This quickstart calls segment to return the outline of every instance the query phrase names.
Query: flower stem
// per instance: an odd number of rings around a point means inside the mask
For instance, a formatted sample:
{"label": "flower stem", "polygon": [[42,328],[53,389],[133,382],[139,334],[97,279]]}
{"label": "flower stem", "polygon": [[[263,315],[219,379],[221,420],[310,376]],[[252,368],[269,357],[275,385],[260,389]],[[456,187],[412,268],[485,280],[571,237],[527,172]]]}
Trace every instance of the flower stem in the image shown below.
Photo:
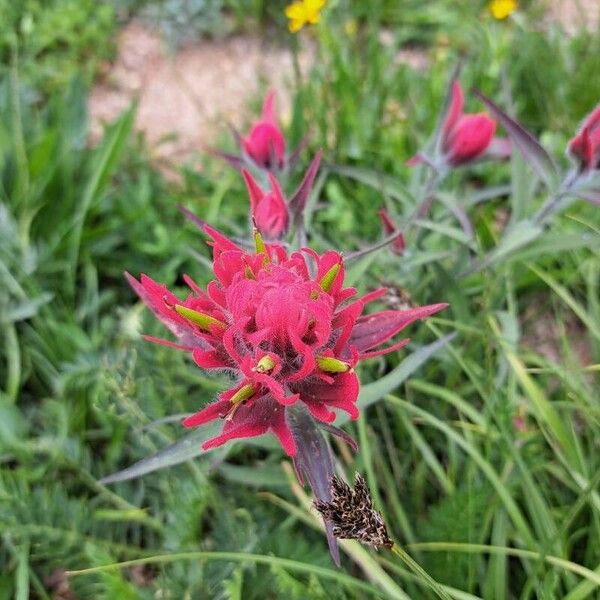
{"label": "flower stem", "polygon": [[580,174],[577,170],[573,170],[567,174],[567,175],[557,191],[545,202],[533,219],[533,222],[537,225],[542,225],[547,218],[552,215],[561,202],[570,192],[579,178]]}
{"label": "flower stem", "polygon": [[398,544],[394,543],[390,550],[399,557],[416,575],[423,579],[436,594],[440,598],[444,600],[452,600],[449,594],[443,589],[441,585],[437,582]]}
{"label": "flower stem", "polygon": [[404,223],[402,230],[405,233],[411,228],[416,220],[427,217],[434,201],[436,192],[439,184],[445,175],[436,170],[432,169],[425,183],[424,189],[422,194],[422,198],[413,212]]}

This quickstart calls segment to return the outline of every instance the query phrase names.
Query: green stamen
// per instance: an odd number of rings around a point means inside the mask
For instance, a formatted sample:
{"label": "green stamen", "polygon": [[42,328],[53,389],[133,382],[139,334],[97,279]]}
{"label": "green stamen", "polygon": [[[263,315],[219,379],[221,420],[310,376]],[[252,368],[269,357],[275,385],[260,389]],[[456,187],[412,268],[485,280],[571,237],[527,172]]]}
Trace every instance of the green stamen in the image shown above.
{"label": "green stamen", "polygon": [[175,305],[174,307],[176,312],[185,318],[202,328],[202,329],[209,330],[211,326],[217,326],[224,329],[228,326],[221,321],[209,315],[186,307],[181,305]]}
{"label": "green stamen", "polygon": [[275,367],[275,362],[272,358],[266,355],[261,358],[257,364],[253,369],[256,372],[263,373],[271,371]]}
{"label": "green stamen", "polygon": [[248,399],[255,393],[255,388],[254,384],[245,384],[234,394],[230,400],[231,403],[235,405]]}
{"label": "green stamen", "polygon": [[329,292],[341,268],[341,263],[336,263],[338,264],[333,265],[322,278],[319,283],[320,287],[326,292]]}
{"label": "green stamen", "polygon": [[256,251],[256,254],[264,254],[263,263],[263,267],[270,263],[270,258],[267,249],[266,245],[260,233],[256,227],[254,229],[254,235]]}
{"label": "green stamen", "polygon": [[316,357],[316,362],[318,367],[323,371],[331,373],[338,373],[347,372],[351,370],[350,365],[336,358],[320,356],[321,357]]}

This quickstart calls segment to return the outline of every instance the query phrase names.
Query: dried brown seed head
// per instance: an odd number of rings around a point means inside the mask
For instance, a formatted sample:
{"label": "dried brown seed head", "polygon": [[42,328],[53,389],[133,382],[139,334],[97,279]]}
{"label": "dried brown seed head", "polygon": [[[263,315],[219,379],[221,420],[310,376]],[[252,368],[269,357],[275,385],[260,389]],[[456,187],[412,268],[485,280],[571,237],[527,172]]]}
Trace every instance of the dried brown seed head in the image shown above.
{"label": "dried brown seed head", "polygon": [[334,475],[331,479],[331,498],[330,502],[315,501],[314,505],[324,518],[332,522],[334,535],[341,539],[355,539],[361,542],[376,547],[393,547],[393,542],[388,534],[386,526],[380,513],[374,510],[371,495],[365,480],[358,472],[355,476],[355,485],[353,489],[341,479]]}

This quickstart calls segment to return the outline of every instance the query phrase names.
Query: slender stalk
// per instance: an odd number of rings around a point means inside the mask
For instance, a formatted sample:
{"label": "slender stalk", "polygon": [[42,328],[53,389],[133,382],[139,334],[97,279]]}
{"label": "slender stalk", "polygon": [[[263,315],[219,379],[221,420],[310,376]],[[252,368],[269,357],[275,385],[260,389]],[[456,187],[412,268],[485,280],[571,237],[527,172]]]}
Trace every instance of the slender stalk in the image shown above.
{"label": "slender stalk", "polygon": [[432,578],[411,556],[396,543],[394,543],[390,550],[403,561],[410,569],[414,573],[425,581],[436,594],[440,598],[444,600],[452,600],[451,596],[441,587],[441,585]]}
{"label": "slender stalk", "polygon": [[557,191],[550,196],[534,217],[533,222],[538,225],[541,225],[548,217],[552,215],[562,200],[569,195],[573,187],[579,178],[580,172],[576,170],[572,170],[567,175]]}
{"label": "slender stalk", "polygon": [[425,184],[422,200],[404,224],[403,232],[407,232],[417,219],[421,219],[427,216],[435,199],[435,193],[439,184],[442,180],[444,175],[437,170],[432,169]]}
{"label": "slender stalk", "polygon": [[11,403],[16,403],[19,394],[21,373],[21,356],[17,332],[14,323],[8,323],[5,329],[5,347],[7,359],[6,390],[6,395]]}

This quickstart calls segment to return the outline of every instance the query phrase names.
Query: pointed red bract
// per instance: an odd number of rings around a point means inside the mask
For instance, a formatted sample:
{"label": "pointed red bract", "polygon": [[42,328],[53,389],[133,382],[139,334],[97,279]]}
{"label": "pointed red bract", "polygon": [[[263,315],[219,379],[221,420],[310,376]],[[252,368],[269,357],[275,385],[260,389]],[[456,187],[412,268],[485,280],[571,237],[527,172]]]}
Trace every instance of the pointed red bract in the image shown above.
{"label": "pointed red bract", "polygon": [[269,173],[269,180],[271,188],[270,192],[265,192],[258,184],[248,171],[244,170],[242,172],[248,191],[250,199],[252,217],[260,233],[270,240],[279,239],[284,236],[287,232],[289,224],[289,215],[287,205],[280,186],[275,177]]}
{"label": "pointed red bract", "polygon": [[496,128],[496,122],[485,113],[462,115],[447,135],[443,138],[442,147],[449,165],[455,167],[475,160],[480,157],[486,152],[492,141]]}
{"label": "pointed red bract", "polygon": [[[185,427],[195,427],[216,419],[223,419],[223,432],[203,445],[207,450],[233,439],[262,435],[270,431],[276,435],[286,453],[293,456],[297,450],[286,417],[286,411],[300,401],[317,421],[332,423],[338,409],[347,412],[353,420],[358,417],[359,380],[353,368],[360,359],[398,349],[406,340],[387,348],[376,349],[415,320],[433,314],[447,305],[440,304],[403,311],[383,311],[360,317],[364,307],[381,296],[386,290],[377,290],[347,304],[357,290],[343,287],[344,266],[341,254],[332,250],[320,255],[308,248],[290,254],[279,244],[259,244],[257,253],[247,252],[208,225],[196,221],[212,241],[214,278],[204,293],[188,276],[184,278],[191,292],[183,301],[143,274],[139,282],[129,276],[130,282],[140,297],[181,341],[175,347],[191,353],[196,364],[203,369],[221,369],[236,375],[236,383],[215,401],[184,421]],[[251,181],[247,179],[251,194],[258,194]]]}
{"label": "pointed red bract", "polygon": [[579,167],[582,172],[587,172],[600,168],[600,105],[598,105],[586,118],[576,136],[569,141],[568,148],[569,154],[579,163]]}
{"label": "pointed red bract", "polygon": [[[494,142],[497,147],[499,142],[494,137],[497,122],[485,113],[472,114],[463,112],[464,106],[464,95],[459,81],[452,81],[450,89],[448,106],[442,122],[439,138],[442,164],[452,168],[461,166],[475,161],[485,156],[490,157],[498,157],[494,154],[487,154]],[[432,164],[431,160],[422,153],[418,153],[408,160],[406,164],[411,167],[423,163]],[[501,149],[506,150],[506,145]]]}
{"label": "pointed red bract", "polygon": [[450,102],[446,115],[442,124],[441,139],[441,146],[445,159],[449,166],[454,167],[462,165],[481,157],[486,152],[492,141],[496,128],[496,122],[485,113],[467,114],[463,112],[464,104],[464,95],[459,81],[453,81],[451,85]]}
{"label": "pointed red bract", "polygon": [[388,212],[384,208],[378,210],[378,215],[382,223],[382,226],[385,236],[389,236],[397,232],[398,234],[397,238],[392,242],[391,241],[390,249],[394,254],[401,255],[404,253],[406,247],[404,235],[392,220]]}
{"label": "pointed red bract", "polygon": [[286,147],[285,138],[276,120],[274,104],[276,100],[272,91],[267,94],[263,106],[261,118],[252,126],[248,136],[242,137],[241,142],[243,148],[246,153],[259,167],[267,169],[280,169],[284,166]]}

